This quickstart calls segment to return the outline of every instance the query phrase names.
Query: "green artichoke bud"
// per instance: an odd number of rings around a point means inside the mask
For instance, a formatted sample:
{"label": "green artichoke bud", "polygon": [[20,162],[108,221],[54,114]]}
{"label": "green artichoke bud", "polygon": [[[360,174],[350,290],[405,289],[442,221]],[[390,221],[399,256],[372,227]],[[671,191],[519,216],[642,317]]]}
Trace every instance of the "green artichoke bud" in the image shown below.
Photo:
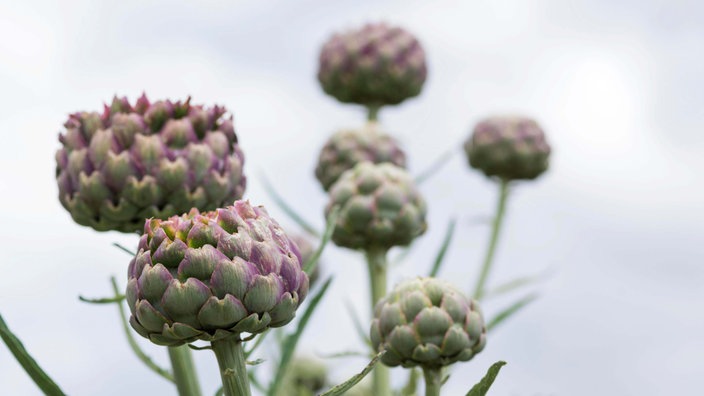
{"label": "green artichoke bud", "polygon": [[59,188],[59,200],[70,213],[75,222],[102,231],[139,232],[143,227],[145,218],[153,217],[162,219],[187,212],[194,207],[200,210],[213,210],[242,197],[246,184],[243,168],[244,158],[233,127],[232,117],[225,117],[226,109],[218,106],[209,108],[190,104],[190,98],[184,102],[159,101],[151,104],[144,94],[133,106],[124,98],[115,98],[102,114],[87,112],[71,114],[65,125],[66,131],[58,137],[63,146],[56,154],[56,176]]}
{"label": "green artichoke bud", "polygon": [[417,39],[403,28],[389,26],[383,23],[366,24],[360,29],[333,35],[324,45],[320,54],[318,77],[324,91],[344,103],[355,103],[373,107],[398,104],[406,99],[416,96],[420,93],[426,78],[427,70],[424,51]]}
{"label": "green artichoke bud", "polygon": [[380,361],[388,366],[402,366],[407,368],[417,366],[433,368],[449,365],[458,361],[467,361],[484,348],[486,341],[486,328],[479,307],[475,301],[467,298],[463,293],[447,282],[434,278],[417,278],[399,284],[384,298],[375,307],[370,335],[373,347],[379,351],[386,350]]}
{"label": "green artichoke bud", "polygon": [[[294,234],[289,237],[295,244],[297,248],[301,258],[301,265],[304,266],[312,257],[315,253],[316,249],[311,243],[308,238],[302,235],[298,234]],[[320,277],[320,270],[321,264],[319,260],[313,271],[309,276],[309,282],[311,288]]]}
{"label": "green artichoke bud", "polygon": [[307,357],[296,357],[291,362],[284,377],[281,396],[314,396],[320,394],[323,389],[327,386],[327,368],[320,360]]}
{"label": "green artichoke bud", "polygon": [[468,158],[469,165],[481,171],[488,177],[497,177],[507,181],[524,179],[529,180],[536,178],[548,169],[548,159],[551,149],[547,142],[543,131],[536,121],[529,118],[512,116],[503,116],[484,119],[476,125],[472,134],[464,144],[464,148]]}
{"label": "green artichoke bud", "polygon": [[417,190],[411,177],[405,170],[389,163],[376,164],[364,162],[356,165],[353,169],[347,170],[331,188],[328,203],[325,210],[326,217],[330,214],[334,207],[339,206],[340,210],[331,239],[338,245],[352,249],[364,249],[377,248],[388,249],[394,246],[408,245],[415,238],[424,233],[427,227],[425,217],[427,212],[425,201]]}
{"label": "green artichoke bud", "polygon": [[374,163],[392,163],[402,168],[406,168],[406,156],[394,138],[384,133],[377,131],[375,124],[369,124],[365,127],[357,130],[342,130],[332,135],[323,147],[320,153],[315,174],[326,192],[327,192],[343,172],[354,167],[358,163],[366,161]]}
{"label": "green artichoke bud", "polygon": [[309,281],[300,264],[301,259],[295,244],[263,207],[253,207],[246,201],[236,201],[233,206],[201,214],[194,208],[189,214],[164,219],[147,219],[139,245],[139,251],[128,267],[127,302],[132,314],[129,322],[137,332],[157,344],[174,346],[199,340],[215,341],[244,332],[260,333],[271,327],[283,326],[294,318],[296,310],[307,294]]}

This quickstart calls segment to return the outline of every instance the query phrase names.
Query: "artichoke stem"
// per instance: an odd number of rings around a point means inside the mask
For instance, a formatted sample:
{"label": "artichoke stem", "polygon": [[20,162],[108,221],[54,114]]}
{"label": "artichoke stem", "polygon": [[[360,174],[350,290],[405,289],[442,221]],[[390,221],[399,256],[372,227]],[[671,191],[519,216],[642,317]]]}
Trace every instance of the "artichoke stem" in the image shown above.
{"label": "artichoke stem", "polygon": [[[371,293],[371,303],[372,315],[376,303],[386,295],[387,281],[387,261],[386,256],[387,250],[383,248],[369,248],[366,253],[369,270]],[[386,366],[378,365],[373,369],[373,394],[376,396],[391,396],[390,387],[389,370]]]}
{"label": "artichoke stem", "polygon": [[425,396],[440,396],[440,389],[442,385],[442,372],[440,368],[436,368],[424,367],[423,370],[425,382]]}
{"label": "artichoke stem", "polygon": [[500,230],[504,216],[509,189],[509,181],[505,179],[500,179],[499,197],[497,205],[496,213],[493,219],[492,227],[492,231],[481,272],[474,290],[473,297],[478,300],[483,297],[485,286],[493,260],[498,240]]}
{"label": "artichoke stem", "polygon": [[192,358],[190,349],[185,345],[175,347],[168,347],[169,355],[172,365],[174,380],[176,384],[179,396],[200,396],[201,392]]}
{"label": "artichoke stem", "polygon": [[228,338],[223,340],[213,341],[211,344],[217,359],[220,371],[225,396],[251,396],[248,374],[246,370],[246,362],[241,340],[238,338]]}
{"label": "artichoke stem", "polygon": [[368,105],[367,108],[368,111],[367,116],[367,120],[371,122],[375,122],[378,121],[378,114],[382,106],[378,105]]}

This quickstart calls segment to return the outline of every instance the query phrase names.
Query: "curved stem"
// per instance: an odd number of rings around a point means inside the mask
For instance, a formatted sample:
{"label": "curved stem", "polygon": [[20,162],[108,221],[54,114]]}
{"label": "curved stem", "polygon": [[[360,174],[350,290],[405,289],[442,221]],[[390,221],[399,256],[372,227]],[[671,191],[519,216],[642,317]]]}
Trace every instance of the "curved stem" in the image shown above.
{"label": "curved stem", "polygon": [[425,381],[425,396],[440,396],[440,389],[442,385],[442,378],[441,369],[437,368],[423,368],[424,377]]}
{"label": "curved stem", "polygon": [[251,392],[249,382],[249,378],[246,369],[246,364],[242,342],[237,338],[229,338],[212,342],[212,348],[216,356],[220,370],[224,393],[225,396],[251,396]]}
{"label": "curved stem", "polygon": [[[124,307],[122,303],[122,299],[115,301],[118,307],[121,324],[129,345],[137,357],[149,368],[157,374],[169,381],[174,382],[174,376],[167,370],[157,365],[139,346],[139,345],[132,335],[131,330],[126,318]],[[113,292],[116,298],[121,295],[115,277],[111,277],[111,281]]]}
{"label": "curved stem", "polygon": [[494,217],[492,225],[492,231],[481,272],[476,285],[473,296],[477,300],[483,297],[485,286],[493,260],[498,240],[499,234],[505,211],[506,203],[508,195],[509,180],[500,179],[500,190],[495,217]]}
{"label": "curved stem", "polygon": [[192,358],[191,351],[187,345],[183,345],[176,347],[168,347],[169,356],[171,361],[174,374],[174,378],[179,396],[200,396],[201,392]]}
{"label": "curved stem", "polygon": [[[371,294],[371,307],[372,313],[377,302],[386,295],[387,281],[387,261],[386,256],[387,250],[380,248],[371,248],[366,251],[366,255],[369,271]],[[376,396],[387,396],[391,395],[390,388],[389,369],[382,365],[378,365],[374,368],[373,375],[373,394]]]}

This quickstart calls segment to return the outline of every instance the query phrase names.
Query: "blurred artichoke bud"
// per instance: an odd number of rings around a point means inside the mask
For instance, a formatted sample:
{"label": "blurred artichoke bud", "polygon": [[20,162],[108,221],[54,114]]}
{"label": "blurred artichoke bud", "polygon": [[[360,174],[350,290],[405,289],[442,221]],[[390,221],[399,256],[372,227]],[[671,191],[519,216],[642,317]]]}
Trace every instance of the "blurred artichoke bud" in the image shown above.
{"label": "blurred artichoke bud", "polygon": [[503,116],[487,118],[478,123],[474,129],[473,133],[464,144],[464,149],[467,155],[470,166],[479,170],[489,177],[497,177],[507,181],[524,179],[529,180],[536,178],[548,169],[548,160],[551,150],[547,142],[543,131],[536,121],[529,118],[512,116]]}
{"label": "blurred artichoke bud", "polygon": [[384,133],[377,131],[376,124],[369,124],[363,128],[355,130],[342,130],[332,135],[323,147],[320,153],[315,173],[324,190],[328,191],[343,172],[354,167],[358,163],[366,161],[374,163],[392,163],[402,168],[406,168],[406,156],[394,138]]}
{"label": "blurred artichoke bud", "polygon": [[275,220],[271,218],[263,207],[253,207],[246,201],[236,201],[233,206],[201,214],[195,209],[186,215],[172,217],[167,220],[155,219],[147,220],[139,245],[139,251],[128,267],[127,302],[132,314],[129,322],[139,334],[160,345],[179,345],[197,340],[214,341],[244,332],[260,333],[271,327],[283,326],[294,318],[296,309],[306,296],[308,289],[308,276],[301,270],[300,257],[295,246]]}
{"label": "blurred artichoke bud", "polygon": [[[300,255],[301,259],[301,266],[304,266],[312,257],[315,253],[316,249],[311,243],[308,238],[302,235],[298,234],[294,234],[289,237],[294,241]],[[320,260],[319,260],[313,271],[309,276],[309,281],[310,287],[314,287],[313,286],[319,278],[320,274],[320,270],[321,264]]]}
{"label": "blurred artichoke bud", "polygon": [[205,211],[215,209],[242,197],[246,184],[243,168],[244,158],[232,125],[231,117],[225,117],[226,109],[218,106],[209,108],[184,102],[159,101],[151,104],[144,94],[133,108],[126,98],[115,98],[111,106],[106,106],[103,114],[85,112],[72,114],[65,125],[66,131],[58,137],[63,146],[56,154],[56,174],[59,190],[59,200],[70,213],[75,222],[102,231],[140,232],[143,227],[144,219],[152,217],[165,219],[169,216],[183,214],[194,208]]}
{"label": "blurred artichoke bud", "polygon": [[417,278],[399,284],[384,298],[376,305],[370,333],[373,347],[379,351],[386,350],[381,360],[385,365],[409,367],[420,366],[435,368],[448,365],[458,361],[467,361],[484,348],[486,341],[486,328],[479,307],[475,301],[467,298],[463,293],[447,282],[434,278]]}
{"label": "blurred artichoke bud", "polygon": [[314,396],[320,394],[323,389],[327,386],[327,368],[320,360],[308,357],[297,357],[292,360],[284,377],[283,382],[282,391],[279,396]]}
{"label": "blurred artichoke bud", "polygon": [[424,51],[417,39],[403,28],[389,26],[383,23],[365,25],[360,29],[333,35],[324,45],[320,54],[318,77],[324,91],[344,103],[356,103],[371,107],[398,104],[408,98],[416,96],[420,93],[426,78],[427,70]]}
{"label": "blurred artichoke bud", "polygon": [[389,163],[375,164],[368,162],[358,163],[353,169],[345,171],[330,190],[329,201],[325,210],[326,218],[335,207],[340,206],[340,212],[331,238],[337,245],[353,249],[366,249],[377,248],[388,249],[394,246],[405,246],[418,236],[424,233],[427,227],[426,220],[426,203],[416,188],[410,175],[403,169]]}

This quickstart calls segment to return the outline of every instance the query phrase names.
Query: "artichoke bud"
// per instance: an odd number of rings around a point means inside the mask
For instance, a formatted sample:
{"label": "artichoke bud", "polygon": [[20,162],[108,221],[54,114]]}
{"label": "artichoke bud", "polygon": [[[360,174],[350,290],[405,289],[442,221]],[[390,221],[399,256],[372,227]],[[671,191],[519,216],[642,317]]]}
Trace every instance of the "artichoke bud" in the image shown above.
{"label": "artichoke bud", "polygon": [[380,23],[366,25],[360,29],[333,35],[323,46],[319,59],[318,79],[324,91],[344,103],[354,103],[370,106],[395,105],[419,94],[427,76],[424,51],[416,38],[403,29]]}
{"label": "artichoke bud", "polygon": [[370,124],[361,129],[343,130],[337,132],[330,137],[321,150],[315,172],[316,177],[320,182],[324,190],[328,191],[341,175],[345,171],[352,168],[359,163],[367,161],[374,163],[383,163],[388,162],[403,168],[406,168],[406,157],[399,145],[391,136],[377,130],[375,124]]}
{"label": "artichoke bud", "polygon": [[548,169],[548,162],[551,149],[546,139],[544,132],[537,122],[529,118],[514,116],[497,116],[482,120],[475,127],[472,134],[464,144],[464,149],[470,166],[481,171],[488,177],[496,177],[506,181],[515,180],[531,180],[536,178]]}
{"label": "artichoke bud", "polygon": [[[261,208],[253,208],[247,201],[236,201],[233,206],[202,214],[195,210],[179,217],[147,220],[138,253],[129,265],[128,272],[127,300],[132,313],[130,323],[139,334],[161,345],[179,345],[197,340],[213,341],[224,337],[237,336],[242,332],[259,333],[270,327],[279,327],[291,321],[298,306],[307,294],[308,280],[301,268],[301,264],[291,247],[294,243],[274,220]],[[224,228],[220,224],[232,224],[237,226]]]}
{"label": "artichoke bud", "polygon": [[[183,213],[194,207],[200,210],[212,210],[242,197],[246,186],[246,179],[243,173],[244,158],[231,125],[231,136],[213,127],[223,122],[231,124],[231,117],[224,121],[226,110],[221,107],[206,108],[200,105],[191,105],[189,100],[182,102],[159,101],[152,104],[143,94],[133,108],[126,98],[115,98],[102,116],[95,112],[72,113],[65,125],[67,130],[58,136],[62,146],[56,154],[56,176],[59,187],[59,199],[77,223],[102,231],[111,230],[134,232],[142,229],[145,216],[163,218]],[[202,127],[198,133],[193,121],[196,114],[202,114]],[[102,181],[108,192],[100,186],[97,180]],[[92,177],[89,187],[87,177]],[[92,176],[95,171],[101,176]],[[81,173],[84,179],[81,185]]]}
{"label": "artichoke bud", "polygon": [[370,333],[370,337],[374,348],[379,351],[386,350],[381,360],[385,365],[410,367],[419,366],[437,368],[461,361],[469,360],[483,349],[486,341],[486,328],[476,302],[465,297],[458,289],[446,282],[433,278],[418,278],[400,283],[376,305]]}
{"label": "artichoke bud", "polygon": [[355,249],[368,249],[374,247],[388,249],[394,246],[405,246],[418,236],[424,233],[427,227],[425,219],[426,213],[425,202],[416,188],[412,179],[405,170],[389,163],[376,164],[364,162],[345,172],[331,188],[328,203],[325,209],[327,217],[335,206],[340,206],[340,211],[332,236],[333,242],[340,246]]}

